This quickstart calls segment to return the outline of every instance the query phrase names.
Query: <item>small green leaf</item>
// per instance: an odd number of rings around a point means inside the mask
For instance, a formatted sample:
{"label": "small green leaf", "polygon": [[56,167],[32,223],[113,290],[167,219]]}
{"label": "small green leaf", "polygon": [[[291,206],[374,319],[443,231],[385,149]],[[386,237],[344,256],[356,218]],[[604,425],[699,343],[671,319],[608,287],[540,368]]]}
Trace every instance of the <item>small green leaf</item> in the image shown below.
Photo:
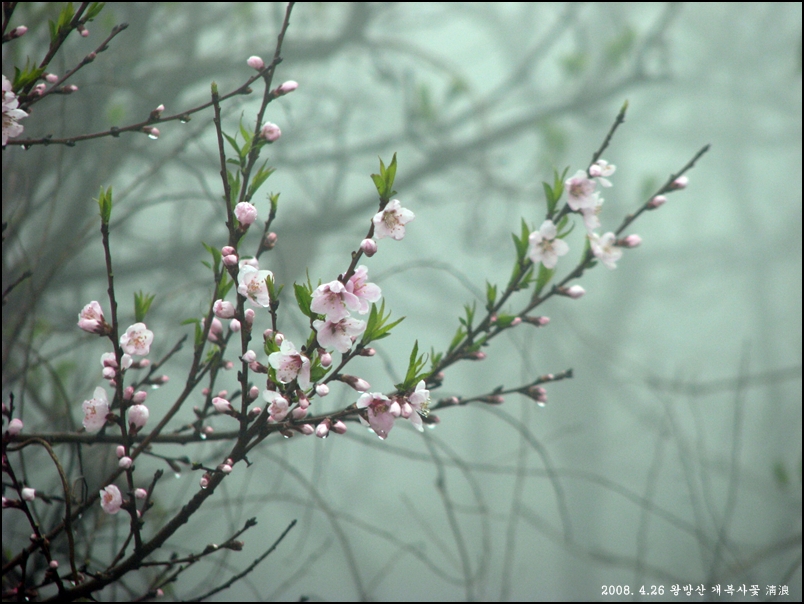
{"label": "small green leaf", "polygon": [[555,271],[554,269],[547,269],[544,265],[540,263],[538,276],[536,281],[535,294],[536,296],[541,295],[540,294],[543,289],[550,281],[554,275]]}
{"label": "small green leaf", "polygon": [[110,186],[105,190],[101,186],[98,201],[102,223],[108,225],[113,204],[112,199],[112,187]]}
{"label": "small green leaf", "polygon": [[309,287],[304,284],[300,284],[294,283],[294,290],[296,299],[300,310],[305,316],[312,317],[312,312],[310,308],[312,297],[312,290],[307,288]]}
{"label": "small green leaf", "polygon": [[497,292],[497,286],[492,284],[487,281],[486,283],[487,305],[487,309],[491,310],[494,306],[496,300]]}
{"label": "small green leaf", "polygon": [[146,294],[141,291],[135,293],[134,296],[135,322],[143,322],[146,315],[152,303],[155,298],[155,294]]}
{"label": "small green leaf", "polygon": [[447,354],[449,354],[458,347],[458,346],[463,340],[467,332],[461,327],[459,327],[456,332],[448,348]]}

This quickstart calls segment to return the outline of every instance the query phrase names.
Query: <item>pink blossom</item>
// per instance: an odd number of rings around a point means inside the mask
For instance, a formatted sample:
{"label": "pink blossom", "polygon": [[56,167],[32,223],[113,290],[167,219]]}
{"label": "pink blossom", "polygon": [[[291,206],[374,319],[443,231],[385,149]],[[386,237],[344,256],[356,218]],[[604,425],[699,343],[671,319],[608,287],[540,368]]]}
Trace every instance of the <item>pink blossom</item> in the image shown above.
{"label": "pink blossom", "polygon": [[583,217],[584,223],[587,233],[592,233],[593,231],[601,226],[599,215],[601,211],[603,202],[604,200],[597,195],[592,195],[593,205],[589,207],[581,208],[580,211]]}
{"label": "pink blossom", "polygon": [[328,321],[337,322],[344,318],[349,316],[349,310],[357,310],[361,308],[361,302],[358,297],[346,286],[336,279],[332,282],[318,286],[312,294],[312,299],[310,307],[312,311],[321,314],[325,314]]}
{"label": "pink blossom", "polygon": [[318,384],[315,389],[316,390],[316,394],[321,397],[327,396],[329,393],[329,388],[327,384]]}
{"label": "pink blossom", "polygon": [[612,231],[600,236],[596,234],[589,235],[590,246],[593,253],[608,269],[616,269],[616,262],[621,258],[623,251],[618,247],[616,247],[616,236]]}
{"label": "pink blossom", "polygon": [[247,65],[260,72],[265,66],[263,59],[258,56],[252,56],[247,59]]}
{"label": "pink blossom", "polygon": [[104,512],[113,515],[118,513],[122,507],[123,502],[121,492],[115,485],[111,484],[100,491],[101,505]]}
{"label": "pink blossom", "polygon": [[102,309],[100,305],[97,301],[92,301],[83,308],[79,315],[78,327],[90,333],[102,334],[106,333],[106,325]]}
{"label": "pink blossom", "polygon": [[255,306],[267,307],[271,304],[265,279],[270,277],[273,280],[273,274],[267,270],[259,270],[248,264],[242,264],[238,276],[238,293],[249,300]]}
{"label": "pink blossom", "polygon": [[[116,369],[118,366],[115,354],[114,352],[108,352],[101,355],[101,363],[102,367]],[[121,358],[122,369],[125,370],[132,366],[133,360],[129,354],[124,353]]]}
{"label": "pink blossom", "polygon": [[640,236],[636,234],[631,234],[622,239],[617,244],[630,248],[638,247],[641,244],[642,240]]}
{"label": "pink blossom", "polygon": [[14,436],[18,434],[22,431],[23,427],[23,422],[18,418],[13,418],[9,423],[7,430],[10,436]]}
{"label": "pink blossom", "polygon": [[395,417],[391,410],[392,403],[390,399],[381,393],[364,393],[359,398],[356,404],[358,408],[363,408],[367,409],[368,422],[360,415],[361,423],[369,426],[381,439],[385,439],[393,426]]}
{"label": "pink blossom", "polygon": [[315,433],[317,437],[322,438],[322,439],[327,437],[329,433],[330,429],[330,420],[326,419],[319,424],[315,429]]}
{"label": "pink blossom", "polygon": [[306,390],[310,387],[310,372],[311,364],[309,359],[297,351],[293,343],[286,339],[281,344],[280,351],[272,353],[268,357],[268,364],[276,370],[276,379],[285,384],[292,382],[294,379],[298,380],[299,387]]}
{"label": "pink blossom", "polygon": [[234,213],[238,221],[244,226],[249,226],[257,219],[258,215],[257,208],[252,204],[246,201],[237,203],[234,209]]}
{"label": "pink blossom", "polygon": [[318,340],[321,345],[327,347],[332,347],[342,353],[346,352],[351,348],[354,338],[362,334],[365,330],[367,322],[348,317],[336,322],[329,320],[323,321],[319,320],[313,321],[313,326],[316,330],[318,334]]}
{"label": "pink blossom", "polygon": [[270,122],[266,122],[261,129],[261,135],[264,139],[270,143],[273,143],[281,137],[281,130],[277,125]]}
{"label": "pink blossom", "polygon": [[579,170],[574,176],[565,181],[565,187],[567,191],[568,199],[567,203],[573,211],[593,207],[596,202],[595,194],[596,182],[588,178],[586,172]]}
{"label": "pink blossom", "polygon": [[335,432],[339,434],[343,434],[347,432],[347,427],[345,423],[340,420],[338,420],[333,424],[332,428]]}
{"label": "pink blossom", "polygon": [[153,340],[154,336],[153,332],[147,329],[145,323],[135,323],[127,328],[126,333],[120,337],[120,344],[125,352],[129,354],[135,354],[143,356],[148,355],[150,350],[150,346]]}
{"label": "pink blossom", "polygon": [[106,417],[109,412],[109,407],[106,393],[103,388],[97,387],[94,392],[94,396],[91,400],[84,401],[82,406],[84,414],[83,427],[90,433],[98,432],[106,424]]}
{"label": "pink blossom", "polygon": [[280,394],[271,390],[267,390],[263,393],[263,397],[266,402],[270,403],[269,410],[270,415],[269,419],[275,422],[280,422],[287,416],[289,409],[289,402]]}
{"label": "pink blossom", "polygon": [[399,200],[394,199],[389,202],[382,211],[378,212],[372,219],[375,229],[374,233],[377,239],[381,239],[389,236],[396,240],[401,240],[405,234],[405,225],[416,217],[413,212],[407,209],[401,207]]}
{"label": "pink blossom", "polygon": [[[207,337],[208,341],[213,342],[218,342],[223,336],[223,326],[221,322],[217,317],[213,317]],[[202,320],[202,328],[204,325],[206,320]]]}
{"label": "pink blossom", "polygon": [[230,254],[228,255],[224,255],[222,259],[225,266],[229,267],[233,267],[237,265],[239,260],[237,254]]}
{"label": "pink blossom", "polygon": [[23,126],[18,123],[19,120],[29,116],[26,112],[18,108],[19,104],[16,94],[12,91],[12,84],[3,74],[2,79],[2,90],[3,94],[2,107],[2,146],[5,147],[9,138],[14,138],[19,136],[24,130]]}
{"label": "pink blossom", "polygon": [[124,456],[119,459],[118,466],[122,469],[128,469],[132,467],[133,461],[131,457],[127,456]]}
{"label": "pink blossom", "polygon": [[565,255],[569,250],[569,246],[562,239],[556,239],[557,230],[555,224],[550,220],[545,220],[538,231],[531,233],[529,239],[530,246],[529,257],[535,264],[541,262],[547,269],[553,269],[556,265],[559,256]]}
{"label": "pink blossom", "polygon": [[232,318],[229,325],[231,331],[235,333],[239,332],[241,329],[241,325],[240,320]]}
{"label": "pink blossom", "polygon": [[149,411],[146,405],[137,404],[130,407],[128,411],[128,419],[130,424],[133,424],[136,428],[140,429],[144,427],[149,417]]}
{"label": "pink blossom", "polygon": [[353,293],[359,300],[359,308],[358,313],[365,314],[370,310],[369,303],[377,302],[382,296],[380,287],[375,284],[366,282],[367,272],[367,267],[362,265],[357,268],[352,276],[347,283],[347,289]]}

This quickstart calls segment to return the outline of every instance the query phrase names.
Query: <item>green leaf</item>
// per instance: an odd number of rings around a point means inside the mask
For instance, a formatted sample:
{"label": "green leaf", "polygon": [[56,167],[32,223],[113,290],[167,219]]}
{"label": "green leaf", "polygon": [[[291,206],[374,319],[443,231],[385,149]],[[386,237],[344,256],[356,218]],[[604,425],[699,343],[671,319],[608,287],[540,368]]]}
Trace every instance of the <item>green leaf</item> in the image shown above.
{"label": "green leaf", "polygon": [[194,343],[194,347],[197,348],[203,343],[203,330],[201,326],[201,320],[196,318],[188,318],[181,322],[181,325],[195,324]]}
{"label": "green leaf", "polygon": [[497,294],[497,286],[492,284],[487,281],[486,284],[487,306],[487,309],[491,310],[494,306],[496,300]]}
{"label": "green leaf", "polygon": [[555,271],[554,269],[547,269],[544,265],[540,263],[538,276],[536,281],[535,294],[537,297],[546,285],[547,285],[554,275]]}
{"label": "green leaf", "polygon": [[264,169],[267,163],[267,159],[254,176],[248,190],[247,199],[251,199],[253,196],[267,179],[275,170],[274,168]]}
{"label": "green leaf", "polygon": [[146,315],[152,303],[155,298],[155,294],[146,294],[141,291],[135,293],[134,296],[135,322],[143,322]]}
{"label": "green leaf", "polygon": [[418,355],[418,341],[415,341],[410,357],[405,379],[402,383],[394,385],[398,390],[403,391],[411,390],[418,382],[421,379],[429,374],[429,372],[421,372],[427,363],[429,356],[426,354]]}
{"label": "green leaf", "polygon": [[91,21],[95,19],[105,6],[107,2],[92,2],[86,12],[86,20]]}
{"label": "green leaf", "polygon": [[239,157],[241,154],[241,150],[238,144],[237,143],[236,138],[232,137],[225,133],[222,133],[223,135],[229,143],[233,148]]}
{"label": "green leaf", "polygon": [[467,332],[461,327],[459,327],[456,332],[448,348],[447,354],[449,354],[458,347],[458,346],[463,340]]}
{"label": "green leaf", "polygon": [[308,285],[294,283],[294,289],[295,295],[299,308],[304,315],[308,317],[312,317],[312,312],[310,308],[312,297],[312,288],[308,289]]}
{"label": "green leaf", "polygon": [[515,315],[503,314],[499,314],[497,317],[496,325],[501,328],[507,327],[513,322],[516,317]]}
{"label": "green leaf", "polygon": [[113,204],[112,201],[112,187],[110,186],[105,190],[101,186],[98,200],[100,215],[103,224],[108,225]]}
{"label": "green leaf", "polygon": [[401,322],[406,317],[403,317],[391,323],[387,323],[391,315],[390,309],[385,315],[385,301],[383,300],[379,309],[377,308],[376,304],[372,304],[372,306],[366,329],[360,342],[365,346],[373,341],[381,339],[390,335],[390,330]]}

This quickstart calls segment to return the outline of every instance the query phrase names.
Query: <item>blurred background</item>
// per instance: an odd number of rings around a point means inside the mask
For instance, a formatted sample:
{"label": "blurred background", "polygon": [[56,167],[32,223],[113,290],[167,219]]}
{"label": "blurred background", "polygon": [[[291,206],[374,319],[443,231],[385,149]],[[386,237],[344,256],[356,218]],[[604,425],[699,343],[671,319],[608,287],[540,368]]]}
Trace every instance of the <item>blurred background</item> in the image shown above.
{"label": "blurred background", "polygon": [[[504,288],[515,259],[511,236],[523,218],[536,229],[546,213],[542,184],[554,171],[585,169],[626,99],[630,111],[603,157],[617,166],[601,215],[602,231],[613,230],[706,143],[713,146],[689,174],[690,184],[629,228],[644,240],[610,271],[601,264],[578,281],[588,292],[582,299],[554,298],[537,310],[552,320],[544,329],[523,325],[492,341],[485,361],[454,366],[432,398],[478,395],[572,367],[575,378],[548,386],[549,405],[510,395],[501,407],[478,404],[443,410],[438,426],[421,434],[399,421],[386,442],[354,423],[345,436],[266,440],[157,556],[186,555],[229,537],[252,516],[260,523],[244,535],[245,550],[207,557],[166,588],[168,598],[192,599],[225,581],[266,550],[294,518],[299,522],[271,556],[218,599],[405,600],[606,600],[602,586],[664,587],[666,599],[672,585],[711,586],[757,586],[760,595],[727,598],[801,601],[801,3],[476,3],[303,3],[295,6],[275,81],[297,80],[300,89],[270,105],[265,118],[281,126],[283,137],[262,153],[277,170],[254,199],[262,220],[268,215],[267,192],[280,192],[276,248],[260,260],[285,286],[279,328],[298,345],[307,335],[291,295],[294,280],[330,281],[346,268],[376,209],[376,192],[368,175],[398,153],[397,198],[417,215],[402,241],[381,240],[377,255],[364,261],[395,317],[407,317],[368,359],[359,359],[352,370],[384,393],[403,378],[411,348],[446,350],[466,303],[482,305],[486,279]],[[121,324],[133,323],[133,291],[157,294],[147,322],[156,335],[150,358],[159,360],[192,327],[179,322],[204,315],[213,289],[201,241],[218,248],[227,242],[218,157],[210,110],[163,126],[158,141],[136,133],[65,146],[7,147],[3,152],[3,290],[27,269],[34,275],[12,293],[3,311],[3,400],[13,391],[27,432],[66,431],[80,426],[82,403],[102,381],[98,359],[105,344],[76,328],[77,313],[92,299],[109,308],[95,199],[101,186],[114,186],[112,237]],[[282,3],[112,3],[90,27],[89,38],[71,37],[49,70],[63,75],[123,21],[130,26],[71,80],[79,92],[38,103],[22,137],[77,135],[142,121],[160,103],[173,115],[207,101],[212,80],[225,93],[252,76],[247,57],[271,58],[285,8]],[[48,19],[56,19],[59,3],[20,4],[11,25],[28,25],[26,36],[3,47],[3,74],[45,55]],[[123,519],[94,513],[80,522],[90,570],[104,567],[127,533]],[[83,475],[91,492],[117,464],[111,446],[56,448],[73,480]],[[160,481],[145,530],[155,530],[197,490],[200,475],[187,470]],[[171,406],[184,382],[191,352],[186,346],[164,369],[171,381],[148,396],[152,419]],[[18,467],[28,483],[47,495],[61,492],[45,454],[32,450]],[[240,120],[251,129],[263,90],[255,83],[255,93],[225,104],[224,130],[234,135]],[[225,456],[225,445],[164,446],[158,452],[215,465]],[[154,578],[145,572],[103,593],[105,599],[132,599]],[[583,250],[580,224],[556,270],[558,279],[573,269]],[[340,409],[357,398],[346,386],[315,402],[316,411]],[[31,529],[12,527],[3,511],[3,550],[17,550]],[[45,525],[57,522],[63,508],[38,500],[34,507]],[[136,465],[144,486],[163,461],[143,457]],[[200,391],[175,425],[193,421],[191,406],[204,403]],[[252,227],[242,249],[256,249],[260,230]],[[234,371],[217,386],[237,388]],[[213,427],[231,430],[229,418],[218,417]],[[774,597],[770,587],[788,586],[789,595]],[[258,331],[270,325],[267,313],[257,317]],[[508,309],[516,313],[525,305],[525,294]]]}

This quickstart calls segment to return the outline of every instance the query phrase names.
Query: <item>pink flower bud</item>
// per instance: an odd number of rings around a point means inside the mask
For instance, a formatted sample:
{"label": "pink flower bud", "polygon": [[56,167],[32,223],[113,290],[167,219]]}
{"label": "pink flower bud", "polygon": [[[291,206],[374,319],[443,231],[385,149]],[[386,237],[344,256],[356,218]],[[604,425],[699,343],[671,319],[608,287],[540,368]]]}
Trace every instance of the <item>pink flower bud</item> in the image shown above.
{"label": "pink flower bud", "polygon": [[642,240],[640,236],[635,234],[631,234],[622,239],[617,242],[617,246],[618,245],[629,248],[633,248],[638,246],[641,244]]}
{"label": "pink flower bud", "polygon": [[235,333],[239,332],[241,329],[241,325],[240,321],[236,319],[232,319],[230,322],[230,330]]}
{"label": "pink flower bud", "polygon": [[20,37],[25,34],[28,30],[27,26],[21,25],[13,29],[10,33],[10,38],[16,38]]}
{"label": "pink flower bud", "polygon": [[317,426],[315,430],[316,436],[323,439],[327,437],[329,433],[330,429],[330,424],[329,426],[330,421],[327,419],[322,422]]}
{"label": "pink flower bud", "polygon": [[671,189],[677,190],[685,188],[688,184],[688,176],[682,175],[674,180],[671,185]]}
{"label": "pink flower bud", "polygon": [[345,375],[340,376],[342,381],[350,386],[354,389],[359,392],[365,392],[369,390],[370,384],[366,381],[362,379],[355,376],[349,375]]}
{"label": "pink flower bud", "polygon": [[239,202],[234,209],[234,213],[239,222],[244,226],[249,226],[255,221],[258,215],[256,207],[252,204],[248,202]]}
{"label": "pink flower bud", "polygon": [[138,404],[143,403],[146,399],[148,395],[146,391],[144,391],[140,390],[135,392],[132,398],[133,402]]}
{"label": "pink flower bud", "polygon": [[521,317],[515,317],[511,322],[511,324],[509,325],[514,326],[519,325],[522,321]]}
{"label": "pink flower bud", "polygon": [[266,250],[270,250],[275,247],[278,239],[278,235],[274,232],[269,232],[265,237],[264,242],[264,246]]}
{"label": "pink flower bud", "polygon": [[241,360],[242,360],[247,363],[252,363],[252,362],[256,361],[256,355],[255,351],[251,350],[247,350],[247,352],[242,355]]}
{"label": "pink flower bud", "polygon": [[377,249],[377,243],[372,239],[366,238],[361,243],[360,248],[366,256],[371,257],[376,253]]}
{"label": "pink flower bud", "polygon": [[165,110],[165,106],[161,104],[155,108],[155,109],[151,111],[149,118],[149,120],[153,121],[154,120],[158,120],[161,116],[162,112]]}
{"label": "pink flower bud", "polygon": [[46,81],[49,83],[53,84],[57,82],[59,80],[59,76],[57,74],[49,73],[44,76]]}
{"label": "pink flower bud", "polygon": [[299,420],[304,418],[307,414],[307,408],[297,407],[292,410],[291,415],[295,420]]}
{"label": "pink flower bud", "polygon": [[24,487],[21,491],[22,499],[29,502],[35,500],[36,492],[34,488]]}
{"label": "pink flower bud", "polygon": [[226,414],[232,411],[232,406],[230,402],[223,398],[219,397],[212,398],[213,407],[220,413]]}
{"label": "pink flower bud", "polygon": [[210,479],[208,475],[204,474],[201,478],[199,482],[199,486],[203,489],[204,489],[208,488]]}
{"label": "pink flower bud", "polygon": [[332,428],[335,432],[339,434],[343,434],[347,431],[347,427],[345,423],[340,420],[338,420],[333,424]]}
{"label": "pink flower bud", "polygon": [[145,499],[147,495],[147,490],[142,488],[139,488],[135,489],[134,494],[135,498],[140,499]]}
{"label": "pink flower bud", "polygon": [[541,316],[534,317],[532,316],[527,316],[523,319],[527,322],[537,327],[546,326],[550,321],[549,317]]}
{"label": "pink flower bud", "polygon": [[247,65],[255,70],[260,71],[265,67],[264,61],[258,56],[252,56],[247,59]]}
{"label": "pink flower bud", "polygon": [[158,139],[160,135],[159,128],[146,126],[147,127],[143,127],[143,131],[148,135],[148,137],[154,140]]}
{"label": "pink flower bud", "polygon": [[249,416],[253,419],[257,417],[261,414],[262,410],[259,406],[255,406],[249,410]]}
{"label": "pink flower bud", "polygon": [[107,329],[102,309],[100,305],[97,301],[92,301],[83,308],[79,315],[78,327],[90,333],[101,334],[105,334]]}
{"label": "pink flower bud", "polygon": [[40,96],[45,92],[46,88],[46,84],[44,83],[37,83],[32,90],[32,94],[34,94],[38,96]]}
{"label": "pink flower bud", "polygon": [[220,466],[220,470],[225,474],[230,474],[232,471],[232,466],[228,464],[223,464]]}
{"label": "pink flower bud", "polygon": [[79,26],[78,30],[79,30],[80,35],[85,38],[89,36],[90,34],[89,30],[84,27]]}
{"label": "pink flower bud", "polygon": [[129,387],[124,388],[123,394],[123,398],[125,401],[129,401],[133,398],[134,388],[131,386],[127,386]]}
{"label": "pink flower bud", "polygon": [[252,400],[256,400],[259,395],[259,388],[255,386],[252,386],[249,390],[249,399]]}
{"label": "pink flower bud", "polygon": [[223,256],[234,254],[236,253],[236,251],[234,247],[227,245],[222,247],[220,251]]}
{"label": "pink flower bud", "polygon": [[49,568],[54,569],[58,569],[59,565],[58,561],[56,560],[51,560],[49,563]]}
{"label": "pink flower bud", "polygon": [[264,139],[270,143],[273,143],[281,137],[281,130],[277,125],[270,122],[266,122],[261,129],[261,133],[260,134]]}
{"label": "pink flower bud", "polygon": [[321,352],[320,349],[319,356],[320,362],[322,367],[327,368],[331,365],[332,361],[332,357],[330,353],[326,351]]}
{"label": "pink flower bud", "polygon": [[230,302],[219,299],[214,302],[213,307],[213,311],[216,317],[226,319],[234,317],[235,313],[235,309],[234,305]]}
{"label": "pink flower bud", "polygon": [[487,355],[484,352],[480,351],[477,351],[470,353],[465,357],[471,360],[476,360],[480,361],[485,359]]}
{"label": "pink flower bud", "polygon": [[97,57],[97,53],[94,51],[91,52],[87,54],[86,60],[89,62],[94,61]]}
{"label": "pink flower bud", "polygon": [[499,405],[504,403],[504,397],[500,395],[491,395],[483,398],[484,402],[491,404]]}
{"label": "pink flower bud", "polygon": [[370,347],[366,348],[361,349],[360,354],[362,356],[371,357],[375,355],[376,354],[376,350]]}
{"label": "pink flower bud", "polygon": [[116,448],[116,454],[118,458],[122,458],[125,454],[125,447],[122,445],[118,445]]}
{"label": "pink flower bud", "polygon": [[133,461],[131,457],[125,456],[124,456],[119,459],[119,463],[118,464],[121,469],[129,469],[132,465]]}
{"label": "pink flower bud", "polygon": [[318,384],[315,389],[318,396],[323,397],[328,395],[329,393],[329,388],[327,384]]}
{"label": "pink flower bud", "polygon": [[278,332],[274,335],[274,341],[277,346],[281,346],[285,339],[283,334]]}
{"label": "pink flower bud", "polygon": [[586,293],[584,288],[579,285],[574,285],[567,288],[562,288],[564,289],[563,293],[569,297],[573,299],[577,299],[581,297]]}
{"label": "pink flower bud", "polygon": [[298,88],[298,82],[291,80],[285,82],[276,89],[277,96],[281,96],[290,93]]}
{"label": "pink flower bud", "polygon": [[247,324],[249,325],[253,324],[254,319],[255,315],[255,311],[253,309],[249,308],[245,310],[244,317],[245,319]]}
{"label": "pink flower bud", "polygon": [[7,430],[10,435],[13,436],[20,433],[23,427],[23,422],[17,418],[13,418],[9,423]]}
{"label": "pink flower bud", "polygon": [[234,267],[238,265],[238,256],[234,254],[223,256],[222,260],[225,266],[230,267]]}
{"label": "pink flower bud", "polygon": [[388,411],[395,417],[399,417],[402,412],[401,407],[398,401],[394,400],[388,408]]}
{"label": "pink flower bud", "polygon": [[104,378],[105,379],[110,380],[114,379],[115,375],[115,369],[111,367],[106,367],[102,370],[102,374]]}
{"label": "pink flower bud", "polygon": [[129,408],[128,415],[129,423],[137,427],[135,428],[141,429],[146,423],[149,417],[149,410],[145,405],[137,404]]}
{"label": "pink flower bud", "polygon": [[657,195],[650,200],[647,205],[648,209],[655,209],[666,203],[667,199],[665,195]]}
{"label": "pink flower bud", "polygon": [[536,401],[539,406],[545,406],[547,399],[547,392],[543,387],[534,385],[529,387],[527,391],[527,394]]}

